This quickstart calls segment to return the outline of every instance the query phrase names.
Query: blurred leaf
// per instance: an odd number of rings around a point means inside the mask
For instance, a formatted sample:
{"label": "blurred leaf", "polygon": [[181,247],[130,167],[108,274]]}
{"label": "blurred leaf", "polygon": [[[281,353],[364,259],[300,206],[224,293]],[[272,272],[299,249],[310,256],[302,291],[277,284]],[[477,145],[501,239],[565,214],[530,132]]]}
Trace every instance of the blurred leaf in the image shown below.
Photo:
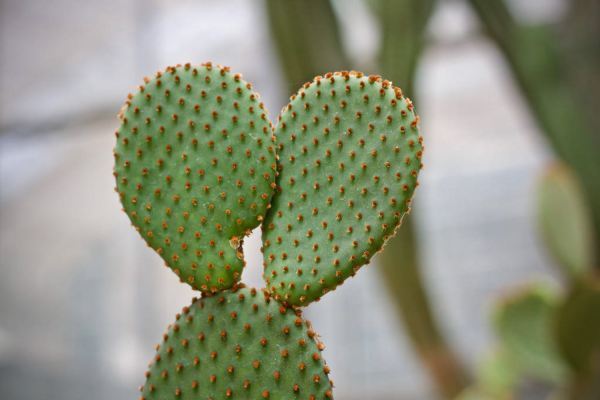
{"label": "blurred leaf", "polygon": [[534,286],[506,299],[500,305],[495,317],[495,325],[502,347],[517,369],[527,376],[551,382],[561,382],[565,375],[565,369],[554,342],[552,325],[556,306],[556,298],[550,290],[541,286]]}
{"label": "blurred leaf", "polygon": [[547,246],[565,272],[567,276],[573,276],[580,275],[587,270],[591,269],[593,263],[594,251],[593,229],[591,224],[592,220],[580,187],[578,181],[567,166],[562,164],[558,164],[548,169],[544,175],[538,189],[538,220]]}
{"label": "blurred leaf", "polygon": [[510,398],[512,393],[517,385],[521,374],[521,372],[515,362],[510,358],[505,350],[501,349],[496,351],[486,358],[478,370],[478,385],[487,393],[493,395],[495,399],[501,399]]}
{"label": "blurred leaf", "polygon": [[580,374],[600,373],[600,280],[581,281],[571,290],[565,301],[558,310],[556,324],[556,336],[559,348],[562,354],[574,371]]}

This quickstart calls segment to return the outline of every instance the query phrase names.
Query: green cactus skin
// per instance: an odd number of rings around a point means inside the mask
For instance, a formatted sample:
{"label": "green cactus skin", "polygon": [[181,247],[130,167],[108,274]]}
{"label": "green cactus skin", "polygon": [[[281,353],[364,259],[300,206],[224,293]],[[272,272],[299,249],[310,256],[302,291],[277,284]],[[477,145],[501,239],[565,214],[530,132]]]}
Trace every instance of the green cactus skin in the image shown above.
{"label": "green cactus skin", "polygon": [[423,148],[418,129],[418,119],[410,100],[402,95],[401,90],[377,76],[365,76],[357,72],[338,72],[317,77],[310,83],[305,84],[282,111],[275,131],[278,157],[277,189],[263,226],[263,252],[265,256],[264,276],[267,286],[277,299],[296,306],[303,306],[319,298],[351,276],[379,250],[399,225],[404,214],[409,210],[411,198],[416,187]]}
{"label": "green cactus skin", "polygon": [[227,68],[206,63],[200,66],[180,65],[168,68],[151,79],[147,78],[136,94],[130,95],[120,115],[121,125],[117,132],[114,173],[122,204],[132,223],[149,245],[159,253],[169,267],[179,275],[181,280],[204,292],[213,292],[231,287],[239,280],[244,264],[241,246],[242,238],[260,224],[268,207],[275,185],[275,155],[272,130],[265,108],[251,86]]}
{"label": "green cactus skin", "polygon": [[164,341],[157,349],[157,353],[146,374],[146,383],[141,389],[142,395],[140,400],[195,399],[285,399],[332,399],[332,384],[327,375],[329,371],[321,355],[322,345],[308,322],[302,319],[300,311],[288,308],[270,298],[268,293],[246,288],[235,288],[216,295],[195,300],[190,307],[184,308],[164,336]]}

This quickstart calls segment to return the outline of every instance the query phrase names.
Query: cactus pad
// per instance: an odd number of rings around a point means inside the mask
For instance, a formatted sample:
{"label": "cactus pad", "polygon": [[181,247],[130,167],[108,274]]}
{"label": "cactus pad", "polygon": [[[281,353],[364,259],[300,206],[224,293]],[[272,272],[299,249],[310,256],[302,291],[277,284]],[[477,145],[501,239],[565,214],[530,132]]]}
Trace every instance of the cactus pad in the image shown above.
{"label": "cactus pad", "polygon": [[528,376],[550,382],[561,382],[565,375],[565,369],[552,336],[552,332],[558,301],[558,296],[551,288],[541,284],[536,284],[519,290],[507,297],[500,303],[494,316],[496,331],[506,355],[512,364],[512,369]]}
{"label": "cactus pad", "polygon": [[557,341],[561,354],[572,370],[584,376],[597,376],[600,366],[599,362],[600,356],[600,279],[591,275],[587,280],[582,280],[571,287],[564,301],[557,310],[554,336]]}
{"label": "cactus pad", "polygon": [[253,289],[242,288],[223,292],[213,296],[195,300],[191,306],[185,308],[168,330],[146,375],[146,384],[141,388],[143,400],[190,399],[310,399],[332,399],[332,385],[327,376],[329,371],[321,356],[322,345],[308,323],[302,319],[300,313],[271,300],[267,294]]}
{"label": "cactus pad", "polygon": [[184,281],[204,292],[213,292],[230,287],[239,280],[244,263],[241,248],[242,238],[260,223],[268,207],[275,184],[275,154],[272,139],[272,128],[263,105],[250,85],[224,67],[207,64],[196,66],[187,65],[168,68],[145,82],[134,95],[130,95],[120,115],[121,125],[116,133],[115,162],[116,189],[119,193],[125,210],[133,224],[145,240]]}
{"label": "cactus pad", "polygon": [[593,231],[591,210],[587,207],[583,191],[576,177],[567,165],[556,163],[546,169],[538,187],[537,199],[538,207],[537,213],[542,236],[550,253],[555,257],[558,266],[565,275],[570,278],[581,276],[593,268],[594,263],[595,243]]}
{"label": "cactus pad", "polygon": [[278,157],[277,189],[263,227],[264,278],[275,297],[293,305],[305,305],[333,289],[367,263],[393,233],[408,210],[421,167],[422,141],[418,129],[418,118],[409,99],[403,96],[401,90],[378,77],[352,72],[337,72],[318,77],[303,86],[281,113],[275,132]]}

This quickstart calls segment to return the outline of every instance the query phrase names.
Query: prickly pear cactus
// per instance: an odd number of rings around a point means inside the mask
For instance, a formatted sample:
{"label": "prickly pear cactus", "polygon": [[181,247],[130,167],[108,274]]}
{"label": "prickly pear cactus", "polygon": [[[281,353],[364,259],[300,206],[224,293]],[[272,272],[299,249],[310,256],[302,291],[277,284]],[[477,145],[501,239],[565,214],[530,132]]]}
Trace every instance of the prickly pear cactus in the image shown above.
{"label": "prickly pear cactus", "polygon": [[506,297],[498,304],[494,319],[496,331],[505,355],[505,361],[512,363],[512,371],[516,372],[548,382],[561,382],[565,375],[565,369],[552,334],[555,316],[559,298],[552,288],[538,283],[521,289]]}
{"label": "prickly pear cactus", "polygon": [[321,356],[322,345],[307,321],[303,320],[299,311],[294,311],[271,299],[267,293],[251,289],[243,288],[223,292],[210,297],[194,301],[190,307],[186,307],[169,329],[147,373],[147,380],[142,389],[142,399],[250,399],[332,399],[331,383],[327,375],[329,371]]}
{"label": "prickly pear cactus", "polygon": [[546,169],[538,186],[537,199],[538,207],[537,211],[538,221],[542,236],[550,253],[555,257],[558,266],[567,278],[572,279],[581,277],[593,269],[595,249],[591,212],[585,201],[585,197],[577,178],[566,164],[556,163]]}
{"label": "prickly pear cactus", "polygon": [[422,141],[418,129],[419,120],[409,99],[388,81],[354,72],[338,72],[315,78],[311,83],[305,84],[282,111],[275,131],[278,157],[277,191],[263,226],[264,278],[275,297],[292,305],[304,306],[340,284],[370,260],[400,224],[409,207],[421,167]]}
{"label": "prickly pear cactus", "polygon": [[120,115],[121,125],[116,133],[117,143],[114,153],[117,187],[124,209],[133,224],[145,240],[184,281],[203,292],[212,292],[228,288],[238,281],[244,264],[241,247],[243,237],[260,224],[269,204],[275,183],[275,154],[272,139],[272,128],[265,109],[251,86],[227,68],[208,63],[200,66],[182,65],[168,68],[140,86],[136,94],[130,95]]}
{"label": "prickly pear cactus", "polygon": [[[114,151],[116,190],[132,223],[146,241],[183,280],[203,294],[182,312],[170,327],[148,371],[141,400],[186,399],[332,399],[332,383],[328,378],[328,369],[321,356],[322,344],[299,310],[289,306],[304,306],[336,287],[371,259],[398,227],[409,208],[417,182],[423,148],[413,103],[388,81],[354,72],[330,73],[303,86],[280,115],[275,133],[262,104],[250,85],[224,67],[205,64],[200,66],[178,65],[147,79],[135,94],[130,95],[120,115],[121,122]],[[259,292],[238,283],[244,263],[241,247],[243,237],[263,222],[266,290]]]}

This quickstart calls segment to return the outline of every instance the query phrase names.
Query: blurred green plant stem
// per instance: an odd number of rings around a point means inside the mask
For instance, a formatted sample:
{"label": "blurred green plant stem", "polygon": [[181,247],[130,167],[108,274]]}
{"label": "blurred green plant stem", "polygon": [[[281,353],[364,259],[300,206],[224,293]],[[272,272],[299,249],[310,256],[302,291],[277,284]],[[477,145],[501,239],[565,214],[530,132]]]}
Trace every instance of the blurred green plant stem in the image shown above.
{"label": "blurred green plant stem", "polygon": [[[594,0],[574,0],[567,2],[570,8],[564,20],[557,24],[544,24],[530,25],[521,22],[503,0],[469,0],[489,35],[504,55],[507,62],[542,131],[547,137],[556,152],[575,172],[582,184],[588,202],[591,208],[595,231],[596,249],[600,248],[600,189],[600,114],[598,110],[600,94],[600,48],[598,41],[600,34],[600,4]],[[600,266],[596,255],[596,268]]]}
{"label": "blurred green plant stem", "polygon": [[440,394],[445,398],[452,399],[465,388],[469,380],[461,363],[445,339],[433,312],[423,280],[418,252],[417,241],[413,223],[410,218],[406,218],[402,226],[388,243],[383,251],[376,259],[384,284],[393,300],[403,322],[404,329],[421,361],[427,369]]}
{"label": "blurred green plant stem", "polygon": [[326,72],[348,69],[349,62],[343,48],[337,20],[329,0],[267,0],[266,4],[273,41],[279,55],[279,60],[286,77],[290,93],[294,93],[299,87],[313,78]]}
{"label": "blurred green plant stem", "polygon": [[[395,304],[406,331],[406,333],[440,394],[450,400],[467,385],[466,374],[460,362],[445,340],[431,308],[422,278],[417,246],[417,239],[412,221],[409,216],[378,259],[379,270]],[[272,35],[289,88],[293,90],[317,75],[336,70],[351,69],[351,65],[342,45],[337,18],[329,0],[267,0],[266,4]],[[368,3],[379,20],[383,35],[379,58],[379,73],[402,87],[406,95],[413,92],[413,82],[418,59],[424,44],[424,30],[434,4],[434,0],[373,0]]]}
{"label": "blurred green plant stem", "polygon": [[[396,304],[406,331],[413,345],[437,386],[438,391],[446,398],[453,398],[464,389],[468,382],[467,374],[456,355],[446,341],[432,310],[423,279],[419,257],[418,237],[415,231],[414,219],[409,216],[403,222],[395,237],[391,239],[384,251],[377,259],[384,282]],[[387,79],[391,80],[402,88],[406,95],[414,96],[415,73],[425,44],[425,29],[435,6],[436,0],[371,0],[371,4],[379,21],[382,32],[382,41],[379,53],[379,72]]]}

